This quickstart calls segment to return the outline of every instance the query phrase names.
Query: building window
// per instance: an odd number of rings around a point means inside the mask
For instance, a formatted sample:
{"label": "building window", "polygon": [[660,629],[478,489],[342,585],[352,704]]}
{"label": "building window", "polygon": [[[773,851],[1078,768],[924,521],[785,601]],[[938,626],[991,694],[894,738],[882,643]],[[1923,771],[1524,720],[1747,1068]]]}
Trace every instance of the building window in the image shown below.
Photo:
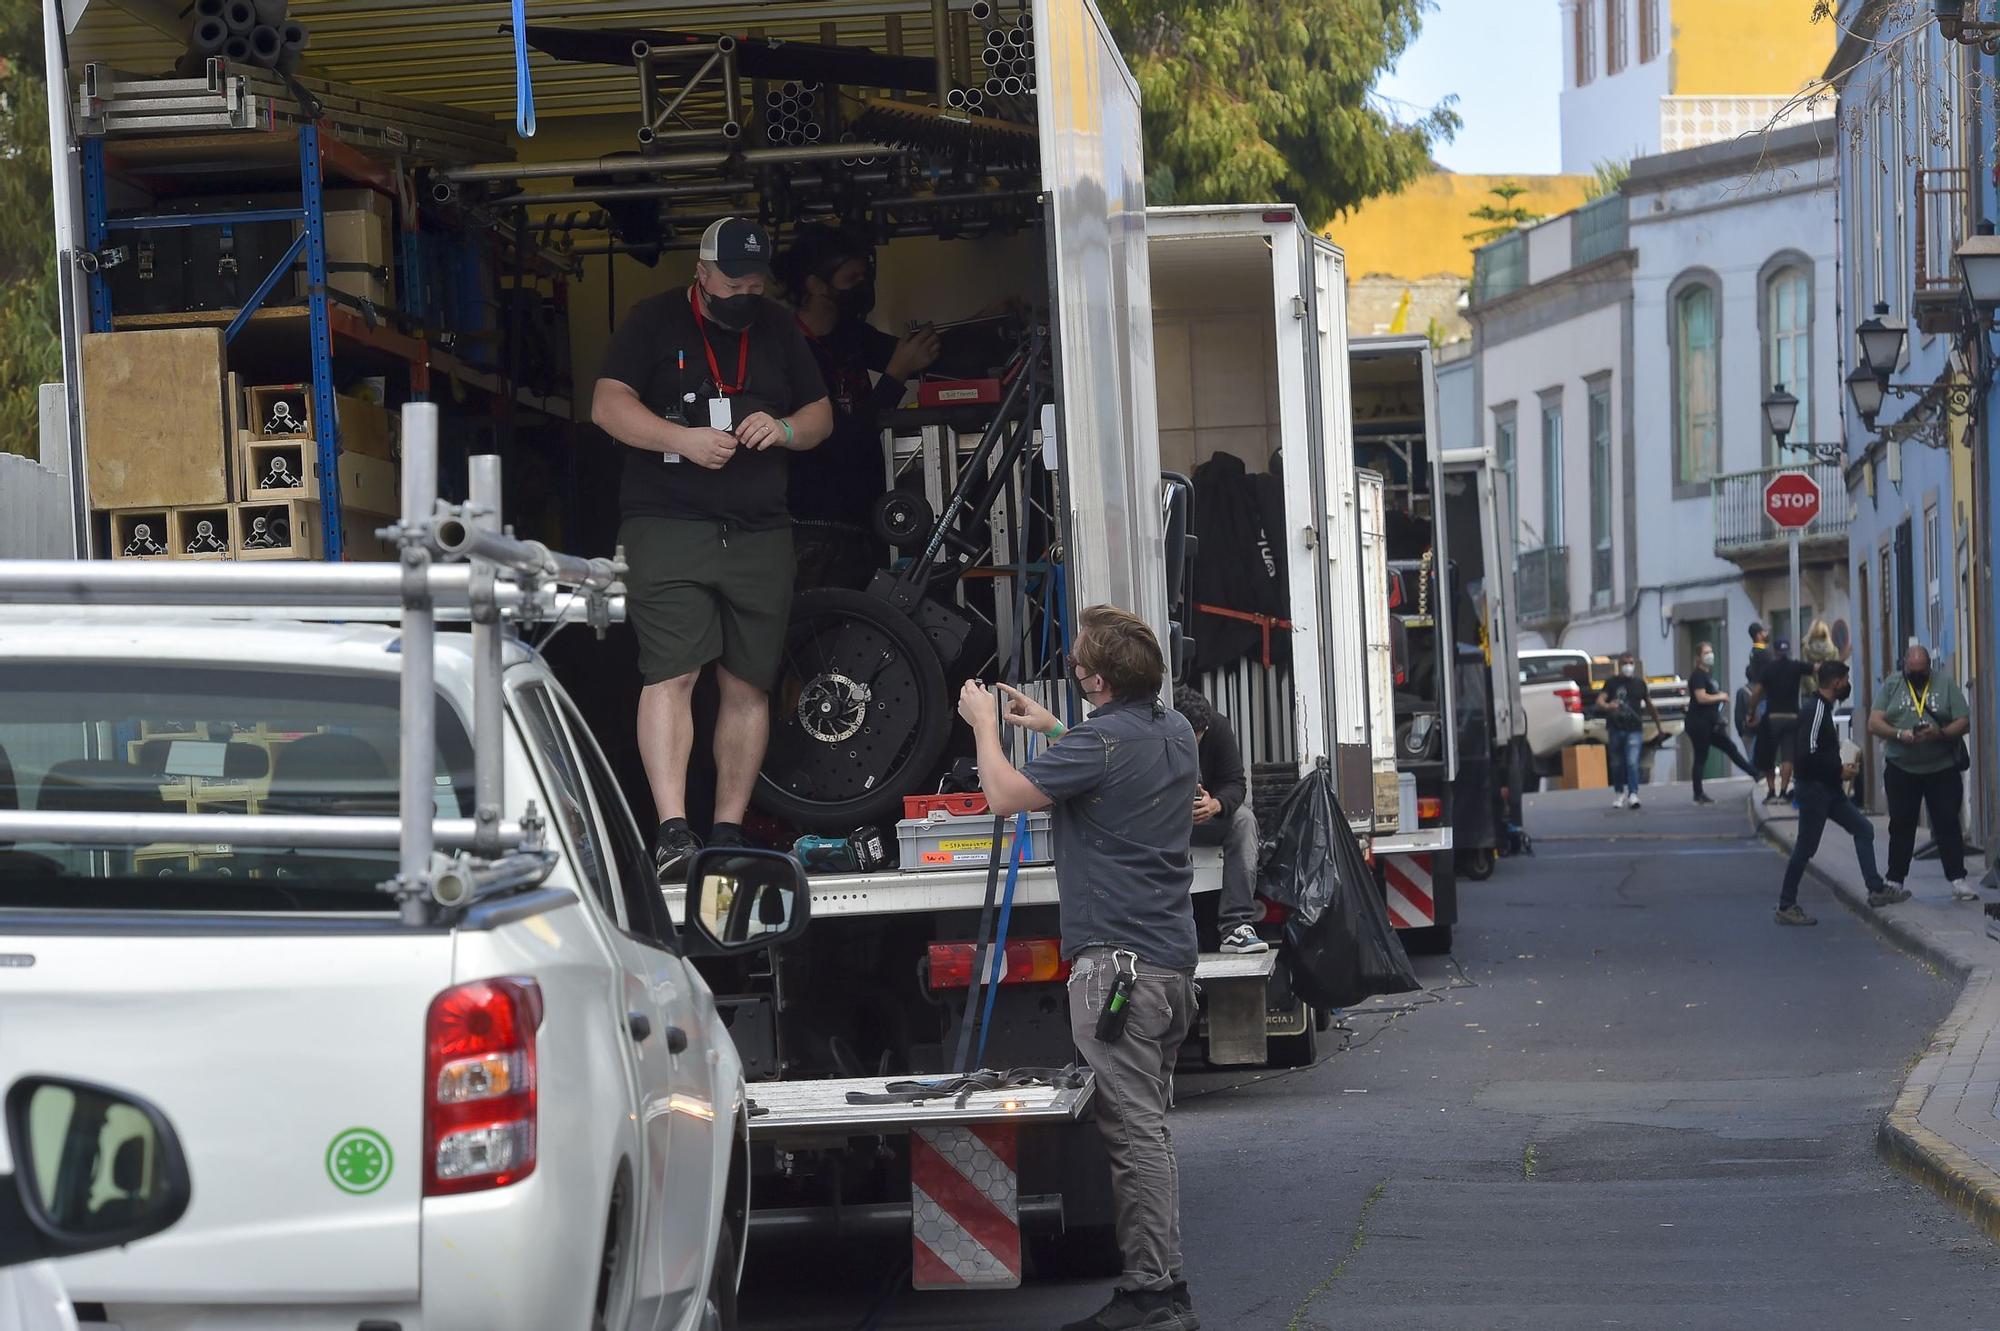
{"label": "building window", "polygon": [[1913,533],[1911,521],[1907,517],[1896,526],[1894,536],[1896,595],[1896,657],[1900,658],[1917,634]]}
{"label": "building window", "polygon": [[1641,63],[1649,63],[1661,55],[1662,47],[1660,33],[1660,0],[1638,0],[1639,46],[1639,59]]}
{"label": "building window", "polygon": [[1519,528],[1519,495],[1517,481],[1518,426],[1515,405],[1511,403],[1495,410],[1495,460],[1506,486],[1507,528],[1511,538],[1518,540]]}
{"label": "building window", "polygon": [[1889,544],[1884,543],[1879,552],[1879,623],[1881,642],[1881,669],[1885,675],[1892,670],[1900,668],[1900,652],[1896,651],[1894,581],[1895,571]]}
{"label": "building window", "polygon": [[1580,0],[1574,11],[1574,39],[1575,85],[1580,87],[1591,82],[1596,70],[1596,9],[1590,0]]}
{"label": "building window", "polygon": [[1563,460],[1563,427],[1561,398],[1557,396],[1544,401],[1541,409],[1543,545],[1550,548],[1562,546],[1564,542],[1562,464]]}
{"label": "building window", "polygon": [[1618,74],[1626,65],[1626,7],[1628,0],[1604,0],[1605,12],[1605,68],[1607,76]]}
{"label": "building window", "polygon": [[1934,646],[1940,641],[1942,626],[1943,544],[1938,503],[1934,499],[1926,505],[1924,516],[1924,566],[1926,617],[1926,642]]}
{"label": "building window", "polygon": [[1612,584],[1612,524],[1613,502],[1612,469],[1612,404],[1609,383],[1592,388],[1589,398],[1589,459],[1592,605],[1602,606],[1610,604]]}
{"label": "building window", "polygon": [[1681,291],[1673,301],[1673,345],[1675,356],[1675,481],[1681,485],[1705,483],[1719,468],[1719,342],[1715,288],[1698,282]]}
{"label": "building window", "polygon": [[[1812,413],[1813,402],[1810,347],[1811,282],[1808,270],[1800,264],[1787,264],[1766,279],[1764,308],[1768,386],[1783,385],[1787,391],[1799,399],[1799,412],[1791,438],[1803,443],[1814,440]],[[1767,449],[1775,449],[1775,440],[1767,442]]]}

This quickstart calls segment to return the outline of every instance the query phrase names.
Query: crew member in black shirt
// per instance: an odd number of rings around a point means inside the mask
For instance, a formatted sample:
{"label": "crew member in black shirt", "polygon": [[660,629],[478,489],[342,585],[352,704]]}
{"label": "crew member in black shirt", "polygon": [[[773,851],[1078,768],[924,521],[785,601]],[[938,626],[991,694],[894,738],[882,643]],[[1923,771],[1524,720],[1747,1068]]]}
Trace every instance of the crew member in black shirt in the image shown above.
{"label": "crew member in black shirt", "polygon": [[1767,778],[1767,805],[1791,798],[1793,791],[1792,739],[1798,726],[1802,695],[1814,677],[1814,666],[1791,657],[1789,640],[1780,637],[1775,644],[1775,651],[1757,681],[1756,693],[1766,705],[1757,743],[1755,767]]}
{"label": "crew member in black shirt", "polygon": [[1720,706],[1728,700],[1714,678],[1715,654],[1712,643],[1702,642],[1697,645],[1697,665],[1689,679],[1690,705],[1687,718],[1686,731],[1693,745],[1693,802],[1702,805],[1715,803],[1703,790],[1703,773],[1711,748],[1721,752],[1740,770],[1755,779],[1757,770],[1736,746],[1723,719]]}
{"label": "crew member in black shirt", "polygon": [[1835,715],[1837,705],[1851,694],[1848,666],[1838,660],[1821,663],[1815,672],[1816,692],[1807,700],[1797,728],[1794,770],[1797,781],[1799,817],[1796,840],[1784,876],[1775,921],[1781,925],[1810,926],[1818,922],[1797,904],[1798,889],[1805,869],[1817,851],[1827,821],[1833,821],[1853,835],[1860,870],[1869,891],[1869,904],[1877,908],[1910,898],[1907,890],[1886,888],[1875,863],[1873,826],[1846,794],[1845,787],[1855,774],[1854,767],[1844,764]]}
{"label": "crew member in black shirt", "polygon": [[883,562],[883,544],[871,533],[872,507],[888,486],[879,433],[883,415],[901,404],[909,379],[936,361],[941,345],[935,330],[921,327],[898,339],[866,321],[875,304],[875,254],[868,236],[823,223],[799,226],[774,271],[794,303],[797,320],[824,378],[833,410],[833,432],[822,446],[794,460],[790,478],[790,506],[795,525],[799,587],[826,585],[862,587]]}
{"label": "crew member in black shirt", "polygon": [[703,236],[693,284],[638,303],[615,331],[593,394],[592,421],[625,447],[619,540],[627,557],[628,618],[638,635],[642,689],[637,734],[659,821],[655,860],[664,882],[677,878],[700,843],[687,822],[686,776],[693,740],[691,697],[701,669],[714,662],[720,698],[715,740],[717,788],[710,844],[742,844],[742,824],[768,739],[769,692],[780,666],[794,571],[787,483],[790,456],[817,447],[832,430],[832,410],[817,366],[790,313],[762,298],[769,271],[770,239],[750,220],[725,217]]}

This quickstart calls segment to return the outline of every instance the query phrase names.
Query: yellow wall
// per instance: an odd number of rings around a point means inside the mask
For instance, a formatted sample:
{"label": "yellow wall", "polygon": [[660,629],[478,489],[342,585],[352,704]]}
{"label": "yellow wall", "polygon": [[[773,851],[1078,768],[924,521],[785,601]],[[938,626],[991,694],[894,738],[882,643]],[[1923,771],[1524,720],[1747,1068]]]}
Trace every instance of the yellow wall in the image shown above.
{"label": "yellow wall", "polygon": [[1832,56],[1838,38],[1833,22],[1812,22],[1812,5],[1805,0],[1672,0],[1671,91],[1677,95],[1788,95],[1819,79]]}
{"label": "yellow wall", "polygon": [[1503,176],[1461,175],[1439,170],[1416,180],[1398,194],[1370,200],[1353,213],[1327,224],[1323,233],[1345,251],[1349,277],[1388,275],[1412,280],[1443,275],[1471,277],[1473,244],[1464,236],[1489,224],[1471,218],[1472,210],[1486,203],[1499,203],[1488,191],[1506,179],[1529,187],[1514,203],[1542,216],[1554,216],[1582,205],[1589,176]]}

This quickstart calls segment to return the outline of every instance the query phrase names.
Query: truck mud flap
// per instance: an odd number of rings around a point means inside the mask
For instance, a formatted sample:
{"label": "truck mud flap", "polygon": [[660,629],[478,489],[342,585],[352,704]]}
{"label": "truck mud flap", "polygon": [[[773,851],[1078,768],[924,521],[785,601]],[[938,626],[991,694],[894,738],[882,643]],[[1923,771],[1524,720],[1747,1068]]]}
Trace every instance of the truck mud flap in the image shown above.
{"label": "truck mud flap", "polygon": [[1391,854],[1380,858],[1387,910],[1391,924],[1398,929],[1429,928],[1438,922],[1432,874],[1432,856],[1428,854]]}
{"label": "truck mud flap", "polygon": [[1018,1128],[1009,1122],[969,1125],[921,1126],[914,1128],[910,1142],[912,1286],[917,1289],[1018,1288],[1022,1278],[1022,1240],[1019,1211]]}

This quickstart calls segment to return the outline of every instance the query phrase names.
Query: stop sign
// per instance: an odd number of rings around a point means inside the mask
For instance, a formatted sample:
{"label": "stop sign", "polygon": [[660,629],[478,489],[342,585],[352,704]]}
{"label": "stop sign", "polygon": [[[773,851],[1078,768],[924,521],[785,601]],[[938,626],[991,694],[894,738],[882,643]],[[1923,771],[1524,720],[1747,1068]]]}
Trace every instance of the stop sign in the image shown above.
{"label": "stop sign", "polygon": [[1802,528],[1810,525],[1821,509],[1821,493],[1818,484],[1805,472],[1789,471],[1772,477],[1764,489],[1764,511],[1773,523],[1781,528]]}

